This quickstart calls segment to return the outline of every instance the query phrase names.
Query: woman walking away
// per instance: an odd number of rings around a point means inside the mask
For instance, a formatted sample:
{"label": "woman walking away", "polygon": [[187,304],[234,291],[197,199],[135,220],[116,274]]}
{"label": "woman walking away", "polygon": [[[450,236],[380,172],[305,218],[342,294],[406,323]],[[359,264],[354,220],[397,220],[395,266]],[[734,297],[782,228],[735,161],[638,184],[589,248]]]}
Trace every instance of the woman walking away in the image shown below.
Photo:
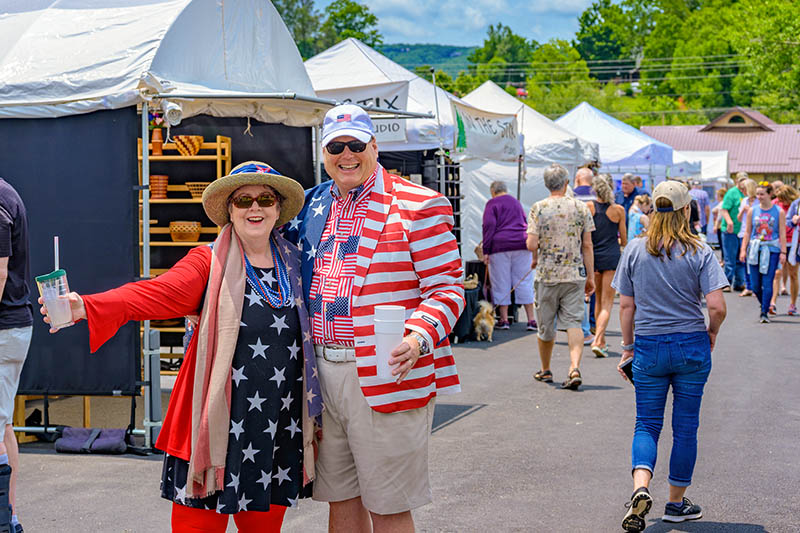
{"label": "woman walking away", "polygon": [[595,282],[596,292],[595,319],[596,325],[595,338],[591,346],[592,352],[598,357],[607,357],[609,353],[605,336],[614,299],[615,292],[611,285],[621,255],[620,246],[624,247],[627,242],[625,211],[623,206],[614,203],[614,194],[609,175],[601,175],[593,181],[592,186],[598,199],[587,203],[595,224],[595,229],[592,233],[594,252]]}
{"label": "woman walking away", "polygon": [[202,204],[210,220],[223,228],[212,246],[197,246],[165,274],[93,295],[68,294],[74,320],[87,319],[91,352],[95,351],[129,320],[148,320],[200,315],[197,327],[193,330],[156,446],[165,452],[160,495],[172,503],[172,532],[225,532],[231,515],[240,532],[279,532],[286,509],[308,494],[314,474],[315,425],[321,421],[321,395],[313,346],[303,332],[310,331],[305,306],[297,303],[302,292],[299,251],[273,230],[295,217],[305,201],[302,185],[258,161],[239,164],[230,175],[216,180],[204,190]]}
{"label": "woman walking away", "polygon": [[722,236],[721,223],[723,218],[720,212],[723,199],[728,190],[724,187],[717,190],[715,196],[716,202],[712,208],[711,213],[713,217],[713,227],[716,237],[716,241],[719,247],[721,260],[720,264],[724,267],[725,260],[724,249],[722,245]]}
{"label": "woman walking away", "polygon": [[[625,250],[612,285],[620,292],[620,319],[623,339],[619,370],[623,378],[627,379],[621,367],[632,357],[636,402],[636,419],[632,447],[633,492],[621,526],[627,531],[636,532],[646,529],[645,517],[653,503],[648,487],[653,476],[668,390],[673,389],[672,424],[673,440],[669,468],[669,494],[662,520],[669,522],[680,522],[702,518],[701,508],[683,496],[691,482],[697,455],[697,432],[703,390],[711,369],[711,355],[718,332],[727,312],[722,289],[728,285],[728,280],[709,246],[690,231],[689,223],[691,198],[685,186],[669,181],[657,185],[653,196],[655,208],[646,236],[632,241]],[[705,296],[709,320],[705,325],[701,295]]]}
{"label": "woman walking away", "polygon": [[[787,233],[787,262],[785,268],[791,268],[789,271],[791,279],[798,280],[798,269],[800,261],[800,246],[798,246],[798,240],[800,237],[800,230],[797,229],[800,224],[800,198],[794,200],[790,206],[786,216],[787,224],[787,230],[791,227],[793,231],[790,238]],[[791,285],[791,302],[788,313],[791,316],[797,316],[798,312],[796,306],[798,283],[793,282]]]}
{"label": "woman walking away", "polygon": [[627,228],[627,238],[628,242],[644,233],[647,227],[648,221],[648,214],[651,209],[651,202],[650,198],[647,194],[643,194],[636,197],[632,206],[628,213]]}
{"label": "woman walking away", "polygon": [[746,260],[753,291],[761,303],[760,323],[769,323],[769,309],[773,291],[773,283],[778,266],[784,264],[786,260],[787,243],[786,238],[786,213],[771,201],[772,186],[766,182],[762,182],[757,186],[756,195],[759,203],[751,209],[746,221],[745,235],[740,256],[741,262]]}
{"label": "woman walking away", "polygon": [[[789,286],[790,303],[787,314],[794,317],[798,314],[796,306],[798,294],[798,273],[797,264],[788,261],[789,256],[787,255],[787,261],[779,271],[776,271],[776,276],[773,285],[773,293],[770,305],[770,314],[777,314],[776,301],[779,295],[787,294],[786,286]],[[786,232],[787,254],[793,240],[794,228],[791,223],[791,219],[789,216],[789,211],[794,201],[800,197],[800,193],[792,186],[787,184],[780,187],[775,194],[774,204],[778,205],[786,215]]]}
{"label": "woman walking away", "polygon": [[[738,221],[741,222],[740,229],[737,235],[742,242],[745,235],[746,227],[745,223],[752,207],[757,204],[756,191],[756,182],[748,178],[744,183],[746,192],[746,196],[739,205],[739,209],[737,217]],[[740,298],[754,295],[749,269],[745,264],[745,289],[739,294]],[[741,245],[737,253],[741,253],[746,248]]]}

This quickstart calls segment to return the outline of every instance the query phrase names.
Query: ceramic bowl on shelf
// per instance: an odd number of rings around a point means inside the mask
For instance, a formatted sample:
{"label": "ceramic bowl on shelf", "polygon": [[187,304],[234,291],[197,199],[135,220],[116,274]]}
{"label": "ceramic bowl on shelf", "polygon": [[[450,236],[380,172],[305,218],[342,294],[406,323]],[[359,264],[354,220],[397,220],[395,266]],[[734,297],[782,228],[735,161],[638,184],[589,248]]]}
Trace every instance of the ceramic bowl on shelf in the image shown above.
{"label": "ceramic bowl on shelf", "polygon": [[201,223],[194,221],[172,221],[169,226],[171,241],[178,242],[195,242],[199,240],[201,229]]}
{"label": "ceramic bowl on shelf", "polygon": [[203,142],[203,136],[199,135],[177,135],[172,138],[179,153],[184,156],[195,156],[199,151]]}

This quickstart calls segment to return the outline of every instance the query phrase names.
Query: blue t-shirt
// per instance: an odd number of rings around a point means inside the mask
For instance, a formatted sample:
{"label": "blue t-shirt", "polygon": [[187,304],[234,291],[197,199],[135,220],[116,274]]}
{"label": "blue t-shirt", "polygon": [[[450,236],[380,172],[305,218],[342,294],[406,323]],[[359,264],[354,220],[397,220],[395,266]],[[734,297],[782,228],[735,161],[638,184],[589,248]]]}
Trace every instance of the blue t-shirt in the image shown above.
{"label": "blue t-shirt", "polygon": [[619,263],[612,285],[620,294],[633,297],[636,305],[634,330],[637,335],[658,335],[685,332],[706,331],[705,319],[702,309],[702,299],[704,295],[729,285],[724,273],[710,247],[704,243],[694,254],[690,249],[684,256],[679,244],[672,250],[672,259],[668,259],[663,253],[659,259],[646,251],[647,238],[641,237],[629,242]]}
{"label": "blue t-shirt", "polygon": [[766,243],[771,252],[781,252],[779,238],[780,237],[779,218],[780,213],[778,208],[775,204],[769,210],[762,210],[760,205],[755,205],[751,212],[751,221],[752,225],[751,240],[759,239]]}

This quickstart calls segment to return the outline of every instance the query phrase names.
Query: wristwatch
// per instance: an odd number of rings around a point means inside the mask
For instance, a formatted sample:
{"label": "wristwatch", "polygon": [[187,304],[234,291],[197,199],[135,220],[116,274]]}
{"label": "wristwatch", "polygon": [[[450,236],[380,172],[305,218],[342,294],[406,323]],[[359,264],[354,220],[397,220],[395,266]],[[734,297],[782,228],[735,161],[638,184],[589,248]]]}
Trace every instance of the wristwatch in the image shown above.
{"label": "wristwatch", "polygon": [[623,351],[633,351],[635,346],[634,343],[629,344],[627,345],[623,343],[625,342],[621,342],[621,347]]}
{"label": "wristwatch", "polygon": [[423,336],[416,332],[412,331],[409,335],[417,340],[419,347],[420,354],[425,354],[429,353],[429,347],[428,343]]}

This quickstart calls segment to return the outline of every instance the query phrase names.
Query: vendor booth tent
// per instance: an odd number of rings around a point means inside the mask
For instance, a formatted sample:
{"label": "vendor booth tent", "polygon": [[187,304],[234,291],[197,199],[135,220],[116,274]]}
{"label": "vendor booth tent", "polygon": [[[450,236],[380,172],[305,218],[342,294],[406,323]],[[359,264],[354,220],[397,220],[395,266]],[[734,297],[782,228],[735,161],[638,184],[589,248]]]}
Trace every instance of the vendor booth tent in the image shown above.
{"label": "vendor booth tent", "polygon": [[[565,166],[572,177],[579,166],[598,159],[598,147],[596,143],[586,141],[563,128],[508,93],[491,81],[487,81],[478,88],[464,97],[464,101],[478,108],[493,112],[516,115],[524,150],[523,181],[520,185],[520,200],[526,213],[536,201],[546,198],[549,193],[543,183],[543,172],[552,162]],[[464,194],[463,209],[462,252],[467,259],[473,259],[475,246],[482,240],[482,216],[485,205],[491,197],[489,187],[493,181],[504,181],[510,194],[516,195],[520,167],[516,162],[493,160],[474,157],[463,157],[461,162],[462,190]]]}
{"label": "vendor booth tent", "polygon": [[673,148],[647,135],[635,128],[598,110],[586,102],[583,102],[555,121],[559,125],[576,135],[598,144],[600,153],[600,171],[609,173],[618,178],[623,174],[628,172],[641,175],[651,187],[668,176],[696,174],[700,172],[699,164],[683,161],[677,169],[673,169]]}
{"label": "vendor booth tent", "polygon": [[[18,190],[28,209],[32,274],[37,275],[53,270],[52,238],[55,233],[61,237],[61,266],[67,270],[71,289],[88,294],[118,286],[139,277],[139,192],[137,172],[137,138],[147,123],[138,117],[136,104],[146,104],[155,92],[190,93],[218,98],[176,98],[185,119],[172,133],[232,136],[232,164],[259,158],[307,186],[313,185],[311,132],[307,126],[318,124],[329,105],[316,99],[298,51],[273,6],[265,1],[211,2],[201,0],[17,1],[0,0],[0,111],[0,175]],[[51,336],[38,318],[20,386],[20,393],[75,394],[134,394],[140,383],[138,323],[127,324],[94,355],[88,355],[88,336],[85,322]],[[171,174],[181,176],[178,167],[200,173],[200,163],[169,166]],[[144,238],[147,243],[148,195],[143,193]],[[194,179],[209,179],[208,166]],[[147,164],[143,165],[143,182],[147,184]],[[150,258],[145,244],[143,258]]]}
{"label": "vendor booth tent", "polygon": [[437,97],[438,100],[439,119],[406,119],[406,141],[381,142],[380,147],[381,152],[417,151],[439,149],[441,136],[445,149],[453,148],[454,120],[449,102],[456,97],[401,66],[354,38],[348,38],[306,61],[305,66],[317,95],[340,100],[346,89],[361,90],[373,86],[379,87],[402,82],[408,82],[407,110],[412,112],[437,114]]}

